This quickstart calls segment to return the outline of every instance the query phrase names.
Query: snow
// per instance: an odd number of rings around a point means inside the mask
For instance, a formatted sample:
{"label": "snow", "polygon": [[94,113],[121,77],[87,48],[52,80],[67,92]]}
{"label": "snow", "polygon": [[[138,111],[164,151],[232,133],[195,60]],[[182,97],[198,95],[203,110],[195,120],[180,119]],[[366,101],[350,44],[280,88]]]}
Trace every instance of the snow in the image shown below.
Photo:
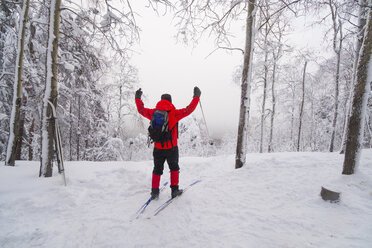
{"label": "snow", "polygon": [[[358,172],[352,176],[341,175],[343,156],[337,153],[290,153],[248,154],[245,166],[238,170],[234,170],[234,156],[200,157],[180,157],[181,170],[180,182],[181,188],[200,178],[202,182],[194,186],[157,216],[151,216],[156,208],[170,196],[170,188],[163,191],[158,201],[153,202],[138,220],[129,221],[141,205],[148,199],[151,182],[152,161],[126,162],[65,162],[67,187],[63,186],[61,177],[57,174],[50,178],[38,178],[39,163],[19,161],[15,167],[0,166],[0,248],[21,247],[204,247],[346,247],[371,248],[372,238],[372,170],[370,164],[372,157],[372,149],[363,151]],[[341,201],[337,204],[324,201],[319,197],[321,186],[331,187],[335,190],[341,192]],[[166,169],[162,179],[162,183],[170,179]]]}
{"label": "snow", "polygon": [[7,119],[8,117],[6,114],[0,113],[0,121]]}
{"label": "snow", "polygon": [[69,63],[66,61],[65,60],[63,64],[65,68],[65,69],[71,72],[73,72],[75,67],[73,64]]}

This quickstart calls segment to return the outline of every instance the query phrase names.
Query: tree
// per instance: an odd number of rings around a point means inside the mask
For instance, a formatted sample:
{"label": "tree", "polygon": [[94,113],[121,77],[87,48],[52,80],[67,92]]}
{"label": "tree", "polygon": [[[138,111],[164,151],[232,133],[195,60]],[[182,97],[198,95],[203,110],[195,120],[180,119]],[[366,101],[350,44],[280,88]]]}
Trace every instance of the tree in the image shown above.
{"label": "tree", "polygon": [[[84,5],[75,1],[65,0],[60,10],[60,21],[57,70],[58,74],[58,106],[57,110],[63,138],[61,139],[71,146],[63,151],[70,153],[70,158],[79,156],[80,159],[95,159],[97,154],[109,137],[107,115],[105,105],[105,100],[108,96],[101,85],[105,76],[110,74],[113,64],[120,68],[124,64],[129,64],[128,60],[131,53],[131,47],[138,38],[138,28],[134,19],[135,15],[130,5],[130,1],[119,1],[120,7],[109,1],[84,1]],[[44,79],[48,65],[45,50],[49,41],[46,30],[47,17],[50,8],[49,3],[54,1],[43,1],[30,1],[29,25],[26,31],[25,51],[23,83],[24,96],[22,100],[21,119],[19,126],[24,127],[23,148],[28,148],[28,158],[33,159],[41,152],[40,145],[42,141],[39,130],[44,123],[44,114],[39,105],[43,96]],[[14,78],[13,71],[15,63],[15,39],[16,29],[13,23],[18,17],[16,12],[19,1],[0,1],[0,65],[0,159],[4,158],[5,143],[8,138],[9,121],[11,102],[11,88]],[[26,158],[27,150],[22,149],[22,158]],[[165,1],[157,1],[156,4],[169,4]],[[21,123],[24,115],[24,125]]]}
{"label": "tree", "polygon": [[51,0],[50,11],[49,15],[48,38],[46,66],[46,82],[43,102],[42,125],[42,144],[41,163],[39,176],[50,177],[52,176],[52,165],[54,148],[53,143],[53,128],[52,124],[48,119],[51,114],[51,109],[48,104],[48,100],[57,108],[57,103],[58,91],[57,87],[58,71],[57,66],[59,33],[60,19],[60,10],[61,0]]}
{"label": "tree", "polygon": [[360,13],[358,17],[357,31],[356,32],[355,53],[354,57],[355,57],[353,65],[353,74],[351,82],[352,87],[350,91],[349,100],[347,106],[347,113],[345,123],[346,123],[343,134],[342,143],[341,149],[340,152],[342,155],[345,151],[346,143],[346,139],[348,131],[348,126],[347,126],[350,115],[351,108],[353,96],[353,88],[355,84],[357,72],[358,60],[359,53],[362,45],[363,39],[363,33],[366,22],[366,18],[367,14],[366,15],[367,8],[364,7],[367,6],[367,0],[359,0],[359,11]]}
{"label": "tree", "polygon": [[16,12],[18,3],[11,1],[2,1],[0,3],[0,72],[0,120],[0,159],[4,161],[6,157],[5,153],[9,134],[6,130],[9,130],[9,122],[12,105],[12,90],[14,87],[14,67],[16,62],[15,53],[16,49],[14,45],[17,44],[16,29]]}
{"label": "tree", "polygon": [[[176,17],[179,22],[177,24],[180,28],[178,33],[178,37],[182,37],[186,44],[191,36],[191,40],[197,41],[205,31],[209,30],[216,35],[216,44],[217,48],[232,50],[238,50],[244,53],[242,74],[241,81],[241,91],[240,112],[238,132],[238,138],[236,152],[236,161],[235,168],[239,168],[243,166],[245,162],[245,157],[247,149],[247,137],[250,101],[252,66],[254,40],[255,20],[257,9],[257,4],[255,0],[246,2],[236,1],[229,3],[217,1],[210,2],[200,1],[180,1],[180,10],[176,12]],[[246,29],[245,49],[235,48],[231,47],[228,29],[229,25],[234,18],[238,18],[240,14],[247,12],[246,16],[245,31]]]}
{"label": "tree", "polygon": [[250,108],[250,95],[251,87],[252,65],[253,56],[254,38],[255,32],[254,34],[256,12],[257,10],[255,5],[255,1],[250,1],[248,7],[247,17],[246,22],[246,34],[244,54],[243,67],[241,83],[241,91],[240,110],[238,130],[237,147],[236,146],[235,169],[241,168],[245,164],[246,158],[247,146],[248,124]]}
{"label": "tree", "polygon": [[29,37],[25,51],[24,80],[23,85],[24,93],[22,102],[21,123],[21,127],[23,127],[24,133],[23,141],[19,147],[19,151],[22,158],[32,160],[40,158],[40,147],[41,141],[40,137],[42,109],[42,105],[39,100],[43,98],[43,91],[45,87],[45,65],[46,57],[45,48],[47,45],[48,35],[46,31],[48,19],[48,5],[46,1],[40,2],[30,1],[29,22],[26,37]]}
{"label": "tree", "polygon": [[[272,150],[274,121],[276,102],[275,89],[276,78],[278,71],[278,61],[282,54],[282,48],[284,45],[282,39],[285,30],[288,25],[287,20],[288,19],[283,13],[284,11],[276,5],[267,0],[264,0],[259,7],[259,17],[258,21],[261,25],[255,43],[260,50],[256,49],[257,59],[255,61],[258,69],[262,63],[263,70],[261,71],[256,69],[255,72],[254,78],[262,78],[263,88],[262,101],[261,105],[260,130],[259,153],[263,152],[264,140],[265,135],[264,133],[266,125],[265,124],[265,120],[268,115],[268,110],[270,113],[270,123],[268,147],[270,153]],[[266,109],[266,102],[270,99],[269,90],[271,90],[271,93],[272,109]],[[263,62],[258,58],[263,57]],[[261,49],[263,53],[259,53]],[[271,89],[269,88],[271,82]]]}
{"label": "tree", "polygon": [[305,61],[303,72],[302,85],[302,98],[300,107],[299,118],[298,138],[297,147],[297,151],[301,150],[300,149],[301,136],[302,128],[303,114],[304,110],[305,96],[305,79],[306,73],[307,61]]}
{"label": "tree", "polygon": [[268,146],[268,151],[269,153],[274,151],[273,145],[274,127],[274,123],[276,112],[277,99],[276,95],[276,89],[275,87],[277,83],[279,62],[280,59],[283,55],[283,48],[282,37],[284,36],[284,32],[286,28],[288,25],[286,22],[282,24],[280,18],[277,22],[277,35],[275,35],[276,39],[276,49],[273,49],[272,53],[273,61],[272,80],[271,84],[272,106],[270,118],[270,130]]}
{"label": "tree", "polygon": [[[366,110],[369,93],[371,89],[370,85],[372,78],[372,10],[372,5],[370,0],[365,8],[368,8],[368,17],[365,27],[363,42],[360,52],[360,56],[355,59],[358,59],[358,64],[356,78],[356,84],[354,90],[354,95],[351,115],[348,124],[348,132],[346,144],[345,155],[342,174],[351,175],[349,174],[354,174],[356,168],[358,167],[360,154],[361,153],[364,130]],[[360,10],[360,15],[363,13]]]}
{"label": "tree", "polygon": [[29,0],[24,0],[23,5],[21,17],[19,23],[18,43],[17,48],[17,56],[15,76],[14,85],[13,100],[13,104],[12,109],[10,120],[10,127],[6,161],[6,165],[13,166],[15,165],[17,147],[21,146],[22,134],[21,127],[23,126],[20,120],[20,111],[22,99],[22,81],[24,49],[26,29],[26,25],[28,16],[29,4]]}
{"label": "tree", "polygon": [[261,108],[261,113],[260,134],[260,143],[259,152],[262,154],[263,150],[264,128],[266,115],[265,116],[266,108],[266,100],[268,84],[269,70],[269,53],[270,55],[269,47],[268,42],[269,44],[269,37],[273,24],[269,24],[269,5],[267,0],[265,2],[264,10],[261,12],[264,17],[264,29],[262,29],[263,35],[264,36],[263,45],[262,49],[264,53],[264,62],[263,64],[264,68],[263,79],[263,94]]}
{"label": "tree", "polygon": [[339,90],[340,68],[341,56],[343,40],[344,39],[342,29],[343,29],[341,19],[339,15],[338,10],[339,7],[334,0],[329,0],[328,3],[330,10],[332,19],[333,29],[333,49],[336,55],[337,60],[336,61],[335,83],[334,104],[334,112],[332,126],[332,130],[329,151],[333,153],[334,147],[334,143],[336,132],[336,128],[338,115],[339,103]]}

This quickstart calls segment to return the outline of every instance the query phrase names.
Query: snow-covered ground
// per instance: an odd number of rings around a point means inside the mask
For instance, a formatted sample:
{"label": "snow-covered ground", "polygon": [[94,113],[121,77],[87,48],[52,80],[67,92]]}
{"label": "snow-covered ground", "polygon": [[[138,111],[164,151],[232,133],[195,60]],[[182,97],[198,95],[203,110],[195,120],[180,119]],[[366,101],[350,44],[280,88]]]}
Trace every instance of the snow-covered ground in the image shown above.
{"label": "snow-covered ground", "polygon": [[[202,158],[196,157],[184,157],[180,158],[181,174],[180,183],[183,187],[199,178],[203,181],[193,187],[158,215],[153,217],[154,210],[170,196],[170,188],[163,191],[159,200],[151,203],[143,215],[138,219],[130,221],[135,212],[148,199],[151,182],[152,161],[132,162],[66,162],[67,187],[62,186],[62,179],[58,174],[51,178],[38,178],[39,162],[19,162],[17,167],[0,166],[0,248],[17,247],[173,247],[303,247],[359,247],[372,247],[372,150],[363,150],[359,171],[354,176],[341,176],[343,156],[336,153],[294,153],[248,154],[246,166],[238,170],[234,170],[234,156],[226,156]],[[318,194],[324,185],[342,193],[340,202],[336,204],[323,201]],[[165,170],[162,182],[169,180],[168,170]]]}

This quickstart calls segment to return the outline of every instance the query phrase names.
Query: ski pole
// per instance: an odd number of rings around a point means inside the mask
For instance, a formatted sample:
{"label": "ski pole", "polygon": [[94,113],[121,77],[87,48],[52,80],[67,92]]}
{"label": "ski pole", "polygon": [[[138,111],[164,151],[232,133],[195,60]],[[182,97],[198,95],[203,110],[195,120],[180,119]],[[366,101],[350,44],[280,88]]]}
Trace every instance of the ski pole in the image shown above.
{"label": "ski pole", "polygon": [[208,137],[208,139],[210,139],[209,132],[205,117],[201,102],[201,100],[199,100],[199,103],[203,117],[205,124]]}

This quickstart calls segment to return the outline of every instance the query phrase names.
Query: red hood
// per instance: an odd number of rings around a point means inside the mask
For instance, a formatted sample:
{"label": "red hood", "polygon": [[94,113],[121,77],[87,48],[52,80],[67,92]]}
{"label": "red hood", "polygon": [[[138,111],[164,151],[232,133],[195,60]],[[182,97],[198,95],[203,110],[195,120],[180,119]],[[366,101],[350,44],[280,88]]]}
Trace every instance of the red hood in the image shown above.
{"label": "red hood", "polygon": [[167,100],[162,100],[158,102],[156,106],[156,109],[164,111],[170,111],[175,109],[175,107],[172,103]]}

